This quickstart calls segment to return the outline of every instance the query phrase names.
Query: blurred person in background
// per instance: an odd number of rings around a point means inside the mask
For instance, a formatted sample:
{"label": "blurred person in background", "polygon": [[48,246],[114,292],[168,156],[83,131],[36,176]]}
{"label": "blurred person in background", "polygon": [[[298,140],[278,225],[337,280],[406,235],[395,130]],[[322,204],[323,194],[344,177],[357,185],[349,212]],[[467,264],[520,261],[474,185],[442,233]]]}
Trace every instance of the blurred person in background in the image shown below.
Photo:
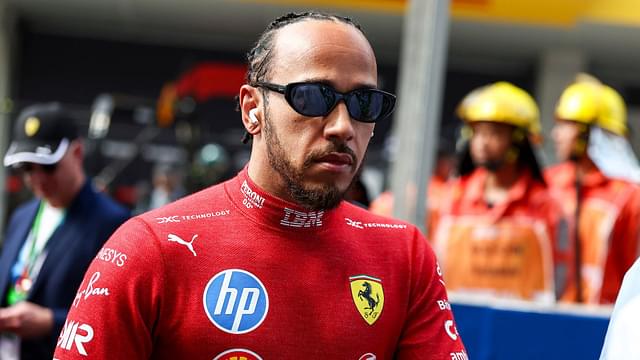
{"label": "blurred person in background", "polygon": [[484,297],[501,297],[550,303],[555,302],[553,247],[562,224],[560,207],[550,196],[534,153],[533,143],[539,141],[540,131],[538,108],[531,96],[523,90],[507,82],[497,82],[474,90],[464,98],[457,110],[458,115],[467,124],[470,136],[459,163],[459,178],[451,185],[449,201],[441,210],[440,219],[435,229],[433,242],[441,263],[447,288],[460,294]]}
{"label": "blurred person in background", "polygon": [[153,170],[152,179],[152,183],[153,187],[150,193],[149,202],[149,210],[161,207],[186,195],[186,192],[183,185],[183,177],[181,172],[176,165],[168,164],[156,164]]}
{"label": "blurred person in background", "polygon": [[18,115],[11,144],[4,158],[4,165],[11,167],[21,175],[36,198],[16,209],[8,224],[0,260],[0,359],[51,359],[59,333],[72,303],[92,294],[76,293],[85,271],[104,243],[115,229],[128,218],[128,211],[94,189],[84,172],[83,165],[84,148],[73,119],[58,103],[32,105]]}
{"label": "blurred person in background", "polygon": [[[435,167],[434,165],[433,173],[427,186],[427,195],[425,221],[426,232],[428,241],[432,241],[433,230],[439,218],[439,214],[441,206],[446,200],[448,193],[449,183],[454,172],[456,161],[455,148],[454,141],[445,138],[441,136],[439,140]],[[393,217],[393,196],[392,191],[388,190],[383,192],[370,203],[369,210],[375,214],[389,217]]]}
{"label": "blurred person in background", "polygon": [[[561,163],[546,170],[545,175],[554,196],[561,202],[566,218],[572,223],[568,245],[560,250],[558,261],[567,269],[568,282],[562,291],[561,300],[582,303],[613,303],[625,273],[637,258],[640,214],[640,191],[637,185],[623,179],[607,176],[601,169],[605,167],[605,163],[617,161],[613,158],[624,154],[611,155],[607,158],[591,155],[597,150],[601,154],[612,153],[607,149],[595,149],[593,141],[595,136],[602,137],[609,133],[624,137],[627,131],[624,105],[616,91],[590,78],[583,77],[566,88],[559,99],[555,111],[556,123],[552,132],[557,158]],[[598,146],[607,146],[607,142],[599,142]],[[611,94],[618,100],[612,102]]]}
{"label": "blurred person in background", "polygon": [[102,273],[98,286],[109,290],[109,296],[94,296],[71,309],[55,355],[58,359],[106,358],[123,359],[229,358],[266,359],[392,359],[468,359],[456,328],[434,254],[419,231],[409,224],[380,217],[342,200],[358,172],[376,123],[392,113],[396,96],[378,89],[377,65],[373,50],[359,26],[347,18],[319,13],[284,15],[271,23],[248,54],[247,83],[240,87],[239,102],[243,126],[252,142],[249,164],[234,178],[130,220],[111,237],[106,246],[128,255],[126,265],[120,268],[96,259],[88,270],[85,282],[95,273]]}

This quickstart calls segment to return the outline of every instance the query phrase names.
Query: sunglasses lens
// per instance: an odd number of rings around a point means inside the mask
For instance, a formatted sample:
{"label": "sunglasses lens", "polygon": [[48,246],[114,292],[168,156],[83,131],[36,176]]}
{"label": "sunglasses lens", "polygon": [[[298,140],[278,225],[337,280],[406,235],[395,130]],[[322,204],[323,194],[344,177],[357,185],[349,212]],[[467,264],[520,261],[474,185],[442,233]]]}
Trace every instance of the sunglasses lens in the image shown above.
{"label": "sunglasses lens", "polygon": [[382,112],[383,100],[382,94],[375,92],[372,90],[361,90],[352,93],[348,98],[347,105],[351,116],[355,119],[364,122],[374,122],[378,120]]}
{"label": "sunglasses lens", "polygon": [[297,84],[291,88],[288,97],[291,106],[299,113],[306,116],[326,116],[335,104],[336,94],[331,88],[318,84]]}
{"label": "sunglasses lens", "polygon": [[41,169],[45,172],[49,174],[54,173],[57,168],[57,163],[54,164],[40,165]]}
{"label": "sunglasses lens", "polygon": [[57,168],[57,163],[54,164],[38,165],[30,163],[21,163],[13,166],[13,170],[19,173],[25,174],[29,174],[33,172],[38,168],[43,172],[47,174],[51,174],[55,172]]}
{"label": "sunglasses lens", "polygon": [[356,120],[363,122],[372,123],[385,118],[392,112],[395,102],[395,96],[376,89],[365,89],[355,90],[343,96],[330,87],[322,84],[314,83],[298,83],[289,85],[285,93],[285,96],[291,107],[300,114],[311,117],[324,116],[328,115],[336,105],[340,99],[344,99],[350,116]]}
{"label": "sunglasses lens", "polygon": [[12,166],[12,170],[16,172],[17,173],[26,173],[31,172],[32,168],[32,164],[28,163],[19,163]]}

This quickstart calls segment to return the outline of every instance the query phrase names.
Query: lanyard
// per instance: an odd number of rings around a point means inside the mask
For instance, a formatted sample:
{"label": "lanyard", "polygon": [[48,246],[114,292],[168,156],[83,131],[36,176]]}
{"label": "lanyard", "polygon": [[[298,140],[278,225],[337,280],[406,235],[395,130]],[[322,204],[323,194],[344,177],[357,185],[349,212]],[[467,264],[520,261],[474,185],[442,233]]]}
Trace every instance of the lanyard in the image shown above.
{"label": "lanyard", "polygon": [[32,226],[31,233],[31,241],[32,239],[31,247],[28,254],[24,268],[23,273],[21,277],[25,278],[29,278],[30,273],[31,273],[36,262],[36,259],[39,255],[42,249],[40,251],[36,251],[36,248],[38,240],[38,234],[40,229],[40,225],[43,211],[44,211],[44,201],[41,201]]}
{"label": "lanyard", "polygon": [[25,299],[31,289],[34,280],[31,277],[38,258],[43,249],[37,250],[38,234],[40,230],[41,221],[44,210],[44,201],[41,201],[39,207],[32,225],[30,236],[31,243],[28,255],[27,255],[21,276],[17,280],[13,287],[10,288],[7,294],[7,302],[9,306]]}

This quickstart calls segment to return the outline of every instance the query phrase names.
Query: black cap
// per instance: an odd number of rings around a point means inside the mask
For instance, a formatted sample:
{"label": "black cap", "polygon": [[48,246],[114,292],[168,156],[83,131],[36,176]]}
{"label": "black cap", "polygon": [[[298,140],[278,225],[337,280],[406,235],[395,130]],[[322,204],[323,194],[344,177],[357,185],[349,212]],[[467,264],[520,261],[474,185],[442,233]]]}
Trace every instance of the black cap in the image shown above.
{"label": "black cap", "polygon": [[65,154],[71,141],[77,138],[79,134],[74,118],[58,103],[35,104],[24,109],[18,116],[13,133],[13,139],[4,158],[4,166],[9,166],[24,162],[35,163],[44,165],[57,163]]}

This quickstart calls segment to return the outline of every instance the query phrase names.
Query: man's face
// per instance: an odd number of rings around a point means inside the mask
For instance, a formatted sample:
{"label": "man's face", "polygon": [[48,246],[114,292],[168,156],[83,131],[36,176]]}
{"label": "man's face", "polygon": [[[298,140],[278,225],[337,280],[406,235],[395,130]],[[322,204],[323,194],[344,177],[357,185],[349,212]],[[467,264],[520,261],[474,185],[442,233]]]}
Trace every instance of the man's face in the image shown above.
{"label": "man's face", "polygon": [[[336,206],[351,183],[360,166],[374,128],[373,124],[360,122],[351,118],[343,101],[339,103],[326,117],[309,117],[298,114],[286,101],[283,95],[267,90],[263,133],[264,145],[272,175],[269,183],[274,184],[269,190],[276,195],[311,209],[324,209]],[[349,25],[328,21],[309,20],[283,27],[276,35],[275,55],[268,81],[277,84],[284,85],[294,82],[314,81],[324,83],[343,93],[363,87],[374,88],[377,84],[377,70],[373,51],[361,32]]]}
{"label": "man's face", "polygon": [[492,122],[474,122],[472,125],[473,133],[470,144],[470,151],[473,162],[477,166],[481,166],[490,168],[492,163],[498,163],[504,160],[507,151],[512,144],[512,139],[513,127],[507,124],[496,123]]}
{"label": "man's face", "polygon": [[77,153],[76,147],[81,145],[77,142],[72,142],[69,148],[61,160],[52,168],[46,169],[46,166],[42,166],[37,164],[24,164],[22,174],[26,184],[37,197],[45,199],[48,203],[54,207],[66,207],[69,203],[75,193],[71,193],[71,187],[72,177],[77,176],[78,168],[82,164],[78,164]]}
{"label": "man's face", "polygon": [[553,127],[551,135],[555,145],[556,158],[560,161],[568,161],[575,153],[581,132],[583,128],[581,124],[572,121],[558,120]]}

